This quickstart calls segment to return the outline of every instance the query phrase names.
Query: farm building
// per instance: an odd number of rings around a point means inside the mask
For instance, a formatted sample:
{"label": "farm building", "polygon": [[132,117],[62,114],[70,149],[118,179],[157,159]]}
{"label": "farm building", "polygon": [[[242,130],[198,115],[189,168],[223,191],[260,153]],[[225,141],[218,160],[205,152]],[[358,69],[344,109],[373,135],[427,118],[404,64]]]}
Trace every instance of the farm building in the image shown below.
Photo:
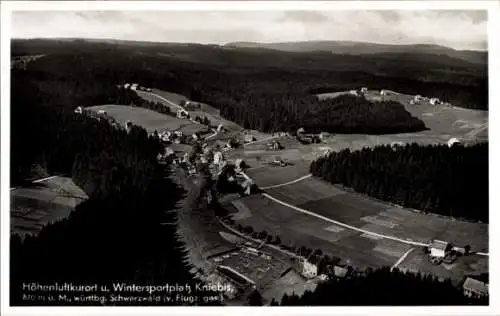
{"label": "farm building", "polygon": [[199,139],[199,135],[197,133],[193,133],[192,136],[193,140],[195,140],[195,141]]}
{"label": "farm building", "polygon": [[216,153],[215,151],[214,158],[214,164],[219,165],[224,159],[222,152],[218,151]]}
{"label": "farm building", "polygon": [[395,141],[391,143],[391,147],[394,151],[395,150],[399,147],[404,147],[405,145],[405,143],[400,141]]}
{"label": "farm building", "polygon": [[447,143],[448,147],[450,147],[450,148],[454,146],[459,145],[461,144],[460,140],[456,138],[450,138]]}
{"label": "farm building", "polygon": [[245,167],[245,163],[243,159],[239,158],[238,157],[235,161],[235,166],[236,170],[241,170]]}
{"label": "farm building", "polygon": [[463,289],[464,295],[471,297],[473,296],[480,297],[484,296],[488,296],[488,284],[470,277],[469,278],[468,276],[463,285]]}
{"label": "farm building", "polygon": [[367,93],[368,91],[367,87],[362,87],[361,89],[361,93]]}
{"label": "farm building", "polygon": [[272,142],[267,144],[268,151],[269,150],[279,150],[283,147],[281,145],[278,141],[274,141]]}
{"label": "farm building", "polygon": [[430,245],[429,247],[430,251],[430,256],[432,257],[443,258],[445,257],[447,252],[450,245],[450,244],[444,241],[437,240],[433,240]]}
{"label": "farm building", "polygon": [[415,95],[413,99],[415,102],[418,102],[422,100],[422,96],[420,95]]}
{"label": "farm building", "polygon": [[380,95],[383,96],[387,95],[388,94],[387,90],[382,89],[380,92]]}
{"label": "farm building", "polygon": [[351,90],[350,89],[349,94],[356,96],[358,96],[358,91],[356,90]]}
{"label": "farm building", "polygon": [[220,123],[217,127],[216,132],[219,133],[224,132],[225,130],[224,126],[221,124]]}
{"label": "farm building", "polygon": [[348,273],[348,269],[344,267],[335,265],[337,266],[334,266],[334,275],[339,278],[344,278],[346,277]]}
{"label": "farm building", "polygon": [[100,115],[107,115],[107,112],[104,110],[98,110],[97,114]]}
{"label": "farm building", "polygon": [[133,83],[130,87],[131,90],[137,90],[139,85],[137,83]]}
{"label": "farm building", "polygon": [[244,142],[246,143],[251,142],[255,140],[255,137],[254,136],[250,134],[246,134],[245,136],[244,134]]}
{"label": "farm building", "polygon": [[78,106],[74,111],[74,113],[78,114],[82,114],[83,112],[83,108],[80,106]]}
{"label": "farm building", "polygon": [[323,141],[324,141],[330,137],[330,133],[326,132],[321,132],[319,135],[320,140]]}
{"label": "farm building", "polygon": [[125,83],[123,87],[125,88],[123,89],[128,89],[132,86],[128,83]]}
{"label": "farm building", "polygon": [[431,98],[429,102],[431,105],[436,105],[441,103],[439,99],[437,98]]}
{"label": "farm building", "polygon": [[297,135],[299,135],[305,133],[304,127],[303,129],[302,127],[297,130]]}
{"label": "farm building", "polygon": [[316,277],[318,273],[318,266],[312,263],[307,260],[304,260],[302,263],[302,270],[301,272],[304,277],[308,278],[312,278]]}
{"label": "farm building", "polygon": [[178,130],[175,130],[173,134],[178,137],[182,137],[183,135],[182,131]]}
{"label": "farm building", "polygon": [[180,109],[177,112],[177,118],[185,119],[186,118],[190,115],[189,114],[186,110]]}

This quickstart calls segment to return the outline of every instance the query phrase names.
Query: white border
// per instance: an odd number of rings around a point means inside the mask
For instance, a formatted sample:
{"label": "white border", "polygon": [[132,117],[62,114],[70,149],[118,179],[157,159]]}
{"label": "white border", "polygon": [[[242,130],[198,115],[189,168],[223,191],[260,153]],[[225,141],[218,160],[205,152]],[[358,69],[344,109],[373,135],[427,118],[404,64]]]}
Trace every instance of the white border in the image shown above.
{"label": "white border", "polygon": [[[224,1],[220,2],[208,1],[199,2],[189,1],[156,2],[152,1],[39,1],[1,1],[1,125],[1,221],[1,315],[51,315],[59,313],[66,315],[84,314],[101,315],[117,314],[124,315],[140,314],[147,315],[171,313],[177,315],[219,315],[223,313],[235,313],[248,314],[253,313],[279,315],[332,314],[352,315],[357,314],[372,314],[385,315],[389,314],[436,315],[485,315],[500,314],[500,304],[493,299],[500,294],[498,283],[498,265],[497,246],[500,242],[490,225],[490,307],[355,307],[263,308],[259,309],[244,307],[206,308],[201,307],[195,308],[178,307],[160,308],[153,307],[140,309],[134,308],[36,308],[8,307],[9,250],[10,212],[9,176],[10,154],[10,102],[9,98],[10,84],[10,20],[12,11],[21,10],[29,11],[92,10],[135,10],[139,11],[158,10],[187,11],[244,10],[255,11],[270,10],[274,11],[287,10],[365,10],[383,9],[416,10],[435,9],[489,9],[489,43],[490,117],[496,117],[500,103],[500,91],[494,88],[500,85],[498,78],[500,70],[497,56],[500,56],[498,33],[500,26],[500,13],[497,1],[354,1],[336,2],[318,1],[310,2],[272,1],[267,2],[255,1]],[[489,124],[490,142],[490,209],[495,210],[490,213],[490,224],[497,225],[498,215],[495,208],[498,204],[498,194],[494,191],[500,184],[497,162],[498,156],[498,141],[495,136],[499,131],[496,124]]]}

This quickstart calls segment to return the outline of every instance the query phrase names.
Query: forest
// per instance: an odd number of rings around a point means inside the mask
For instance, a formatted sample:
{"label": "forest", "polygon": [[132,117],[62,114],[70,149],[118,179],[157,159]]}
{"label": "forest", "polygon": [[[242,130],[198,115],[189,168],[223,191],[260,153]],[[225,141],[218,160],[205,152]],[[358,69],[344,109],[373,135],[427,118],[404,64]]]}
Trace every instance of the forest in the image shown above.
{"label": "forest", "polygon": [[417,306],[445,306],[468,305],[488,305],[488,298],[469,298],[464,295],[460,288],[454,286],[449,280],[441,282],[433,276],[402,272],[396,269],[392,271],[388,267],[370,271],[360,275],[354,275],[346,279],[334,278],[324,283],[320,283],[313,292],[307,290],[302,296],[285,294],[279,303],[274,300],[270,305],[289,306]]}
{"label": "forest", "polygon": [[454,146],[450,148],[443,145],[435,145],[423,146],[416,144],[411,144],[395,149],[388,146],[380,146],[354,151],[347,149],[319,158],[311,163],[310,170],[312,174],[332,183],[352,188],[357,192],[366,194],[379,199],[426,212],[484,222],[488,223],[489,213],[488,152],[488,143],[480,143],[470,146]]}
{"label": "forest", "polygon": [[[314,129],[342,133],[361,133],[378,134],[419,131],[425,128],[419,120],[410,116],[401,105],[390,103],[370,103],[366,100],[346,97],[336,100],[319,101],[314,94],[355,89],[365,86],[371,89],[389,89],[404,93],[434,96],[458,106],[479,109],[488,109],[488,87],[487,70],[484,66],[444,57],[383,55],[371,56],[334,55],[323,52],[293,53],[264,50],[223,48],[210,46],[126,42],[110,43],[79,41],[14,41],[12,45],[13,54],[47,54],[29,64],[30,71],[39,79],[43,91],[45,78],[57,78],[61,94],[67,94],[70,89],[67,82],[76,76],[82,80],[78,85],[94,89],[97,83],[107,86],[129,82],[136,82],[144,86],[181,94],[192,100],[207,103],[221,110],[222,116],[245,127],[268,132],[279,131],[293,131],[304,124]],[[332,105],[337,110],[331,111]]]}
{"label": "forest", "polygon": [[[44,291],[28,292],[22,289],[23,285],[33,283],[48,284],[70,282],[75,285],[99,284],[99,291],[88,294],[68,291],[59,293],[71,296],[78,294],[85,296],[95,294],[110,295],[101,290],[100,285],[112,289],[113,283],[122,282],[141,285],[150,284],[192,284],[198,281],[190,271],[192,267],[185,261],[186,253],[183,243],[178,240],[175,223],[177,214],[165,211],[175,209],[176,203],[186,193],[169,179],[168,165],[157,165],[156,155],[161,149],[160,143],[140,127],[134,126],[129,133],[115,128],[105,119],[100,120],[73,113],[74,106],[78,104],[132,102],[129,93],[114,86],[98,83],[81,86],[77,76],[63,84],[68,90],[60,90],[58,78],[45,77],[41,83],[28,72],[13,70],[11,79],[12,134],[12,182],[16,183],[29,176],[32,165],[38,165],[52,174],[63,174],[71,177],[88,195],[89,199],[77,206],[68,218],[44,227],[37,237],[28,236],[23,239],[17,235],[11,236],[10,277],[11,305],[76,305],[81,303],[69,300],[49,301],[38,297]],[[179,305],[188,303],[143,301],[132,305]],[[100,301],[84,301],[82,305],[102,305]],[[131,293],[127,296],[148,297],[149,293]],[[35,299],[27,300],[22,296],[27,293],[35,295]],[[128,303],[108,303],[104,305],[120,305]],[[159,225],[171,222],[175,225]],[[194,293],[199,296],[209,293]]]}

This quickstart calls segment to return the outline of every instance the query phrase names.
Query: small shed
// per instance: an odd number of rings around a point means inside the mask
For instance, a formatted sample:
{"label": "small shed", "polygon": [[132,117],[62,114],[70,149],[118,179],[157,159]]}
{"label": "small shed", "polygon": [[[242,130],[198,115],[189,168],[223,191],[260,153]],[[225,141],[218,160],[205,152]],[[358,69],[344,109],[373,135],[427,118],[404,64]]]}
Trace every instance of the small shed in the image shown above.
{"label": "small shed", "polygon": [[463,289],[464,295],[471,297],[476,296],[474,297],[479,297],[488,296],[488,284],[470,277],[469,278],[468,276],[463,285]]}

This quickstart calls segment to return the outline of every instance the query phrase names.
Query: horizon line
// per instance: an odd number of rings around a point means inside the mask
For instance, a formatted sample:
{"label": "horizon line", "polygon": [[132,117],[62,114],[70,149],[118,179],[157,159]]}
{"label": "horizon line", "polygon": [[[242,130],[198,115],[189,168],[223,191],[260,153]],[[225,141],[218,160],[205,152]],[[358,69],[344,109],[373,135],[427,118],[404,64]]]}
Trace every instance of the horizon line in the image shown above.
{"label": "horizon line", "polygon": [[[418,45],[427,46],[434,46],[441,47],[456,51],[488,52],[488,47],[484,49],[458,49],[441,44],[416,42],[412,43],[387,43],[364,41],[329,40],[282,41],[273,41],[269,42],[263,41],[255,42],[257,41],[234,41],[223,43],[211,43],[189,42],[178,42],[158,41],[136,40],[131,40],[115,38],[83,37],[11,37],[10,41],[15,40],[84,40],[107,41],[114,41],[142,43],[174,44],[194,45],[213,46],[218,46],[223,47],[229,44],[239,43],[260,44],[278,44],[318,42],[327,42],[350,43],[359,43],[392,46],[414,46]],[[278,49],[261,47],[264,49],[268,49],[282,51]]]}

